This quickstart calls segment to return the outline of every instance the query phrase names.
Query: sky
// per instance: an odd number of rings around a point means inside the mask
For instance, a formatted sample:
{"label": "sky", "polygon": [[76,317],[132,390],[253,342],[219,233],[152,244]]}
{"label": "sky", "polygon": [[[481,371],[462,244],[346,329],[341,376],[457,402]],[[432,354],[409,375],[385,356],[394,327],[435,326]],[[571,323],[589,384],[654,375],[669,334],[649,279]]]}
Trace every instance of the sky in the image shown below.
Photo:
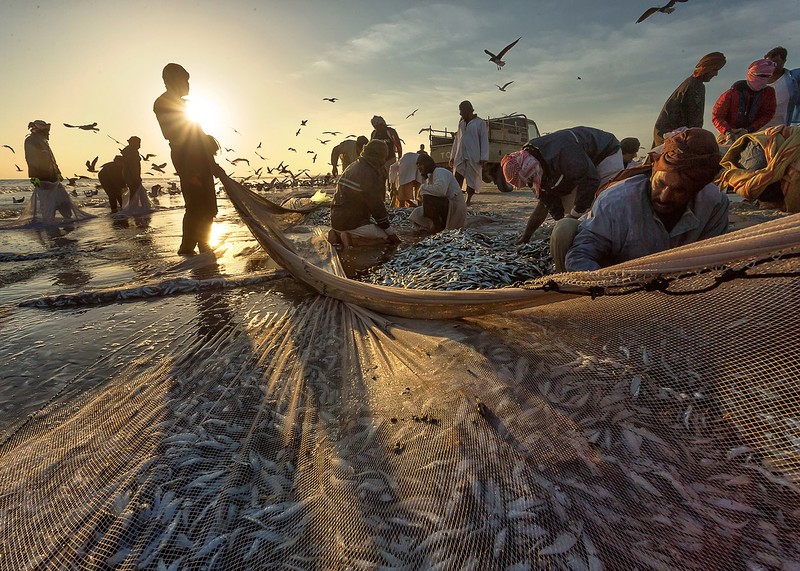
{"label": "sky", "polygon": [[[28,123],[38,118],[52,123],[50,143],[64,176],[88,175],[84,161],[99,156],[98,165],[112,159],[130,135],[142,138],[141,153],[155,153],[154,163],[169,162],[169,150],[152,111],[153,102],[164,90],[160,70],[169,62],[181,63],[191,74],[189,98],[203,127],[226,148],[216,159],[231,175],[245,177],[258,167],[287,163],[292,171],[329,172],[330,148],[350,134],[370,136],[370,118],[377,113],[395,127],[409,152],[428,142],[424,127],[456,129],[459,102],[468,98],[481,118],[524,112],[545,133],[582,124],[610,131],[620,138],[635,136],[649,149],[653,124],[667,96],[691,73],[698,59],[708,52],[723,51],[729,63],[706,88],[705,127],[713,130],[710,113],[715,101],[734,81],[745,77],[748,64],[779,44],[789,49],[787,68],[800,67],[800,11],[797,0],[691,0],[677,4],[673,14],[658,13],[639,24],[634,21],[658,0],[530,0],[440,2],[368,0],[225,1],[4,0],[0,9],[0,145],[10,145],[16,152],[0,146],[0,179],[28,178],[23,149]],[[519,36],[521,40],[504,58],[508,64],[499,72],[482,50],[497,52]],[[62,126],[97,122],[97,133]],[[247,158],[251,163],[229,164],[234,158]],[[514,81],[503,93],[496,87]],[[301,120],[308,122],[296,136]]]}

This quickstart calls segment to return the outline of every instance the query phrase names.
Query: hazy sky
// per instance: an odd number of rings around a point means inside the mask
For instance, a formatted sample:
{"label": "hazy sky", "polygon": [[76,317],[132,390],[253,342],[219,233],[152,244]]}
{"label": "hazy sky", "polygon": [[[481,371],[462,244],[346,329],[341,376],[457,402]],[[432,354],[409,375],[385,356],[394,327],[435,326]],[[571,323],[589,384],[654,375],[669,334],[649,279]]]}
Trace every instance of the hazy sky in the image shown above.
{"label": "hazy sky", "polygon": [[[51,145],[64,175],[86,174],[85,161],[99,155],[98,164],[111,160],[119,147],[109,136],[123,142],[134,133],[142,138],[142,153],[157,153],[157,163],[169,160],[169,151],[152,112],[153,100],[164,91],[160,73],[166,62],[179,62],[191,73],[191,96],[210,110],[202,121],[207,131],[236,152],[222,154],[217,161],[236,176],[248,175],[246,164],[235,168],[223,159],[249,158],[254,169],[265,164],[255,155],[256,145],[271,167],[284,160],[291,168],[327,172],[331,146],[349,134],[371,134],[370,118],[377,113],[395,126],[409,151],[428,141],[421,127],[455,128],[458,102],[468,98],[482,117],[523,111],[545,132],[578,125],[595,126],[622,137],[637,136],[649,148],[653,123],[666,97],[688,76],[703,53],[724,51],[729,63],[707,87],[705,126],[712,129],[709,112],[718,96],[745,73],[748,64],[779,44],[789,49],[788,67],[800,67],[800,6],[797,0],[688,0],[669,15],[658,13],[639,25],[634,22],[652,0],[505,0],[440,3],[410,1],[296,0],[290,2],[230,0],[97,1],[4,0],[0,9],[0,70],[0,143],[13,146],[16,154],[0,146],[0,178],[27,178],[23,147],[28,122],[40,118],[52,123]],[[482,50],[497,51],[521,35],[521,41],[506,55],[507,66],[499,72]],[[96,121],[101,130],[97,134],[65,128],[61,123],[82,124]],[[513,80],[506,93],[494,87]],[[294,136],[302,118],[309,124]],[[322,97],[339,97],[336,103],[323,102]],[[336,136],[322,135],[325,130],[343,132]],[[314,166],[307,149],[318,153]]]}

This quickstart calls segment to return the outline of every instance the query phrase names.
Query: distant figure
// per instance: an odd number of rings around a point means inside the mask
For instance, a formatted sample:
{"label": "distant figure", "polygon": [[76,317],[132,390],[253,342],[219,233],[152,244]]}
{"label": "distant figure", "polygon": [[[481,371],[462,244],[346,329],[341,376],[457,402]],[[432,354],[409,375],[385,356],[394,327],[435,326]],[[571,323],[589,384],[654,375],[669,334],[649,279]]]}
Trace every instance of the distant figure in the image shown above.
{"label": "distant figure", "polygon": [[589,210],[599,187],[621,171],[623,167],[620,143],[613,134],[591,127],[575,127],[558,131],[530,140],[521,150],[504,157],[501,162],[504,177],[515,188],[531,186],[539,200],[527,223],[526,228],[517,243],[527,243],[546,218],[549,212],[556,221],[566,216],[577,219]]}
{"label": "distant figure", "polygon": [[426,181],[420,186],[421,205],[414,209],[409,217],[412,222],[430,231],[436,233],[446,229],[460,229],[464,227],[466,219],[467,209],[463,193],[459,184],[451,171],[442,167],[436,167],[435,161],[428,154],[418,154],[417,165],[420,174]]}
{"label": "distant figure", "polygon": [[720,157],[717,143],[712,133],[694,127],[666,140],[661,156],[653,163],[651,175],[641,174],[623,180],[603,191],[593,205],[590,216],[581,222],[565,219],[556,224],[551,240],[551,249],[558,271],[591,271],[722,234],[728,227],[728,199],[713,182],[720,169]]}
{"label": "distant figure", "polygon": [[717,140],[722,145],[730,145],[742,135],[762,130],[775,113],[776,107],[775,90],[767,84],[777,65],[772,60],[762,59],[753,62],[749,65],[746,79],[735,82],[732,87],[721,95],[714,106],[712,114],[713,122],[720,134]]}
{"label": "distant figure", "polygon": [[680,127],[702,127],[705,102],[705,84],[714,78],[727,62],[725,56],[719,52],[712,52],[702,57],[698,63],[692,75],[681,83],[666,101],[655,123],[653,147],[663,144],[665,133],[670,132]]}
{"label": "distant figure", "polygon": [[28,207],[32,210],[34,220],[39,218],[45,222],[51,222],[55,217],[55,211],[59,212],[63,218],[72,218],[75,214],[72,202],[66,190],[61,183],[63,177],[57,164],[49,143],[49,139],[51,124],[41,120],[34,120],[27,125],[31,133],[26,137],[24,144],[25,157],[28,167],[28,174],[35,189]]}
{"label": "distant figure", "polygon": [[138,136],[133,136],[128,139],[128,145],[121,150],[121,154],[123,158],[123,174],[126,185],[130,192],[130,200],[133,201],[136,194],[142,186],[141,171],[141,158],[139,151],[142,142]]}
{"label": "distant figure", "polygon": [[170,63],[163,68],[162,77],[167,90],[154,101],[153,110],[159,123],[163,135],[169,142],[171,150],[171,160],[179,177],[186,210],[183,220],[183,233],[178,255],[193,255],[196,246],[201,253],[211,250],[210,240],[213,219],[217,212],[214,176],[223,172],[213,159],[218,147],[213,138],[205,134],[200,126],[187,118],[185,96],[189,95],[189,74],[181,65]]}
{"label": "distant figure", "polygon": [[332,176],[338,176],[338,162],[341,160],[343,172],[347,167],[359,157],[363,148],[369,141],[363,134],[356,139],[346,139],[334,147],[331,152]]}
{"label": "distant figure", "polygon": [[776,66],[769,80],[769,85],[775,90],[776,104],[776,110],[774,115],[763,128],[780,125],[790,125],[794,122],[800,124],[800,68],[789,71],[784,67],[787,59],[788,53],[785,48],[779,46],[769,51],[763,58],[774,62]]}
{"label": "distant figure", "polygon": [[622,159],[624,168],[628,168],[636,157],[641,146],[640,142],[637,138],[629,137],[621,140],[620,142],[622,154]]}
{"label": "distant figure", "polygon": [[461,118],[453,142],[449,164],[460,186],[466,178],[466,205],[470,205],[472,197],[479,187],[482,179],[482,169],[488,161],[489,155],[488,126],[486,121],[477,116],[470,101],[464,100],[459,105],[459,113]]}
{"label": "distant figure", "polygon": [[98,178],[103,189],[108,196],[111,212],[115,213],[123,207],[122,199],[124,190],[126,185],[123,171],[124,167],[124,158],[120,155],[116,155],[112,161],[102,165],[98,173]]}
{"label": "distant figure", "polygon": [[394,128],[388,126],[383,117],[376,115],[370,120],[374,130],[371,132],[370,140],[382,140],[387,145],[388,151],[387,160],[385,166],[388,172],[388,167],[402,156],[402,144],[399,136],[397,132]]}
{"label": "distant figure", "polygon": [[328,241],[333,244],[340,244],[345,248],[401,242],[399,238],[391,227],[384,202],[385,166],[388,150],[383,140],[372,140],[363,149],[360,157],[348,167],[339,179],[331,206],[331,229],[328,234]]}
{"label": "distant figure", "polygon": [[420,144],[420,147],[418,151],[418,154],[428,154],[426,150],[425,151],[425,146],[424,144]]}

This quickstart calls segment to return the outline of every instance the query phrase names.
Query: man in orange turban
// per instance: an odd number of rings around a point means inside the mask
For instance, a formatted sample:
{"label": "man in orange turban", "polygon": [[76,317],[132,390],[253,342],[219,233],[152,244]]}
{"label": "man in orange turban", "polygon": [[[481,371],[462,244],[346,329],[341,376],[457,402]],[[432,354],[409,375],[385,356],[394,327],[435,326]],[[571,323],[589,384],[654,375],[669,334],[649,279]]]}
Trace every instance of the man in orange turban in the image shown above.
{"label": "man in orange turban", "polygon": [[660,145],[664,142],[663,135],[681,127],[702,127],[705,102],[705,84],[715,77],[726,62],[725,56],[719,52],[713,52],[702,57],[696,66],[693,74],[682,82],[666,101],[655,123],[653,148]]}

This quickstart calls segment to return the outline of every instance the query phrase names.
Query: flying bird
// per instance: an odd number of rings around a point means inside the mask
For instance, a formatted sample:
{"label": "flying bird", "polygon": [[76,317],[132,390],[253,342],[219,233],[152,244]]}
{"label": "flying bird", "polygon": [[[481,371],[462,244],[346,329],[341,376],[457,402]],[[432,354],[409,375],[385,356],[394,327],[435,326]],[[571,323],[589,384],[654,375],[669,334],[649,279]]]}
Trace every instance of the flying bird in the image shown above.
{"label": "flying bird", "polygon": [[15,164],[14,166],[16,167],[16,171],[18,172],[22,172],[22,169],[18,166],[20,165]]}
{"label": "flying bird", "polygon": [[581,80],[583,79],[579,76],[577,76],[577,80]]}
{"label": "flying bird", "polygon": [[288,151],[297,152],[295,148],[290,147],[289,146]]}
{"label": "flying bird", "polygon": [[89,131],[98,132],[100,128],[97,128],[97,122],[83,125],[74,125],[63,123],[63,125],[69,128],[76,128]]}
{"label": "flying bird", "polygon": [[146,161],[153,157],[158,156],[155,154],[147,153],[149,154],[143,155],[140,154],[141,159],[145,161]]}
{"label": "flying bird", "polygon": [[327,144],[330,140],[326,140],[316,139],[323,145]]}
{"label": "flying bird", "polygon": [[335,136],[339,134],[341,134],[341,132],[335,131],[323,131],[322,134],[331,134],[329,135]]}
{"label": "flying bird", "polygon": [[353,138],[357,138],[357,136],[353,134],[346,136],[346,139]]}
{"label": "flying bird", "polygon": [[655,13],[659,12],[667,14],[671,14],[675,9],[675,4],[679,2],[683,3],[688,0],[669,0],[667,4],[663,6],[659,7],[652,7],[645,11],[639,18],[635,23],[640,23]]}
{"label": "flying bird", "polygon": [[485,53],[490,56],[489,60],[497,65],[497,69],[499,70],[506,64],[502,59],[509,50],[514,47],[521,38],[521,37],[516,40],[508,45],[504,48],[496,55],[491,52],[487,50],[484,50]]}
{"label": "flying bird", "polygon": [[316,152],[312,150],[307,150],[306,153],[309,154],[313,154]]}
{"label": "flying bird", "polygon": [[299,135],[301,131],[301,128],[297,128],[299,129],[296,132],[296,136],[300,136]]}
{"label": "flying bird", "polygon": [[266,158],[261,155],[257,152],[254,153],[261,159],[265,161],[267,160]]}
{"label": "flying bird", "polygon": [[119,145],[120,145],[124,144],[107,134],[107,137],[111,139],[113,141]]}
{"label": "flying bird", "polygon": [[317,155],[316,152],[312,158],[312,163],[315,163],[317,158]]}
{"label": "flying bird", "polygon": [[263,168],[264,167],[257,168],[254,172],[257,177],[260,178]]}
{"label": "flying bird", "polygon": [[418,108],[406,116],[406,120],[407,119],[415,115],[415,113],[420,109]]}
{"label": "flying bird", "polygon": [[308,120],[301,120],[300,125],[302,126],[306,126]]}
{"label": "flying bird", "polygon": [[507,87],[512,83],[515,81],[510,81],[501,86],[495,84],[501,92],[505,92]]}
{"label": "flying bird", "polygon": [[259,142],[256,148],[256,149],[260,149],[262,146],[262,142]]}
{"label": "flying bird", "polygon": [[164,173],[164,169],[167,165],[166,161],[164,164],[158,165],[154,163],[151,163],[151,168],[156,171],[163,173]]}
{"label": "flying bird", "polygon": [[325,97],[327,98],[323,98],[323,100],[328,101],[332,103],[334,103],[339,99],[335,97],[329,98]]}
{"label": "flying bird", "polygon": [[232,129],[233,131],[238,134],[241,135],[241,134],[237,129],[233,128]]}
{"label": "flying bird", "polygon": [[249,167],[250,165],[249,160],[245,158],[237,158],[228,162],[235,165],[239,163],[240,162],[244,162],[248,164]]}
{"label": "flying bird", "polygon": [[87,168],[88,172],[92,172],[93,173],[98,172],[95,167],[98,160],[98,159],[97,155],[93,160],[87,160],[85,164]]}
{"label": "flying bird", "polygon": [[4,147],[10,149],[13,154],[15,154],[15,151],[11,146],[7,145],[1,145]]}

